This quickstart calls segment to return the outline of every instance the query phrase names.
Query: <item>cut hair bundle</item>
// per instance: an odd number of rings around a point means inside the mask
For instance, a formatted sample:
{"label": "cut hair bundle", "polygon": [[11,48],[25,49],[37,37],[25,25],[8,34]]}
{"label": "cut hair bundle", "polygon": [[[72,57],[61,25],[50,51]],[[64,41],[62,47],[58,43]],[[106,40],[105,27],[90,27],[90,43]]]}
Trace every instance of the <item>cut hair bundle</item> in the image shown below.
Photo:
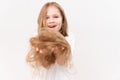
{"label": "cut hair bundle", "polygon": [[37,36],[31,38],[30,41],[30,46],[31,44],[30,50],[27,55],[26,58],[27,62],[33,67],[36,69],[36,68],[45,67],[43,68],[48,68],[53,64],[56,62],[57,62],[61,65],[65,65],[68,64],[69,60],[70,62],[71,53],[71,49],[69,44],[66,40],[64,36],[60,33],[56,31],[51,30],[46,28],[42,28],[44,29],[41,29]]}

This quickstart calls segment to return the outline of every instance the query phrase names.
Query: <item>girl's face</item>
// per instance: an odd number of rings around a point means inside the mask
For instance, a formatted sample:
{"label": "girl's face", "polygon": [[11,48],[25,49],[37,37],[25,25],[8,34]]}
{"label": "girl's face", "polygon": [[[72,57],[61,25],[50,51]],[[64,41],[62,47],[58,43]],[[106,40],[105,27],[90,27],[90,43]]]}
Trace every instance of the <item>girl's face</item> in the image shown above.
{"label": "girl's face", "polygon": [[60,12],[59,9],[53,6],[49,6],[51,7],[48,7],[46,17],[46,21],[47,27],[53,30],[58,31],[61,29],[62,23],[62,17]]}

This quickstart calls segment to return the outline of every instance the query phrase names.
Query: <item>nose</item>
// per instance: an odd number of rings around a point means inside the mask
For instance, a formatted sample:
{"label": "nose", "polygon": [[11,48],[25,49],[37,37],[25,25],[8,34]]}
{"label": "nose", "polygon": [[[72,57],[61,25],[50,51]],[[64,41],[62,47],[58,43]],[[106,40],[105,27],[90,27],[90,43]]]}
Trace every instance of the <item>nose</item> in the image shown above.
{"label": "nose", "polygon": [[49,23],[54,22],[54,18],[49,18],[48,22],[51,22]]}

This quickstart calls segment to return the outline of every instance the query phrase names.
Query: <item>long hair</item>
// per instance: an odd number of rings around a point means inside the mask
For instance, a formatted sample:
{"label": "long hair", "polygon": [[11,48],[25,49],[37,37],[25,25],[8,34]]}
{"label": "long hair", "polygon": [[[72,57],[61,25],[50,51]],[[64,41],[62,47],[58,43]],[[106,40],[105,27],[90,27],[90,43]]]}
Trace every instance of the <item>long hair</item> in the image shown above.
{"label": "long hair", "polygon": [[48,68],[53,64],[59,59],[59,60],[62,64],[59,65],[67,65],[69,63],[71,56],[71,49],[69,44],[66,40],[64,36],[60,33],[59,32],[48,29],[43,28],[43,29],[40,30],[38,35],[34,37],[33,36],[30,40],[30,43],[31,47],[29,52],[28,53],[26,57],[27,62],[33,67],[36,69],[40,68],[41,67]]}
{"label": "long hair", "polygon": [[62,17],[62,24],[61,28],[59,32],[64,36],[68,36],[68,30],[67,32],[68,28],[67,20],[65,14],[65,13],[63,9],[58,3],[54,2],[49,2],[45,4],[42,8],[38,17],[38,33],[41,29],[41,28],[46,26],[46,16],[48,7],[53,6],[57,8],[59,10]]}

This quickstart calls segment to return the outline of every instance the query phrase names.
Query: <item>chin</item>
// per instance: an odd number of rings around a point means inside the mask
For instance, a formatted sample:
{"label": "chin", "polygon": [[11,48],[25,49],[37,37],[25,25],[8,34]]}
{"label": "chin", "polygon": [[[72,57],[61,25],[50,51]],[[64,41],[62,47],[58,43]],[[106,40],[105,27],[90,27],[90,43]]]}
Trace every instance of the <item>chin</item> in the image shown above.
{"label": "chin", "polygon": [[58,29],[54,28],[48,28],[55,31],[60,31]]}

